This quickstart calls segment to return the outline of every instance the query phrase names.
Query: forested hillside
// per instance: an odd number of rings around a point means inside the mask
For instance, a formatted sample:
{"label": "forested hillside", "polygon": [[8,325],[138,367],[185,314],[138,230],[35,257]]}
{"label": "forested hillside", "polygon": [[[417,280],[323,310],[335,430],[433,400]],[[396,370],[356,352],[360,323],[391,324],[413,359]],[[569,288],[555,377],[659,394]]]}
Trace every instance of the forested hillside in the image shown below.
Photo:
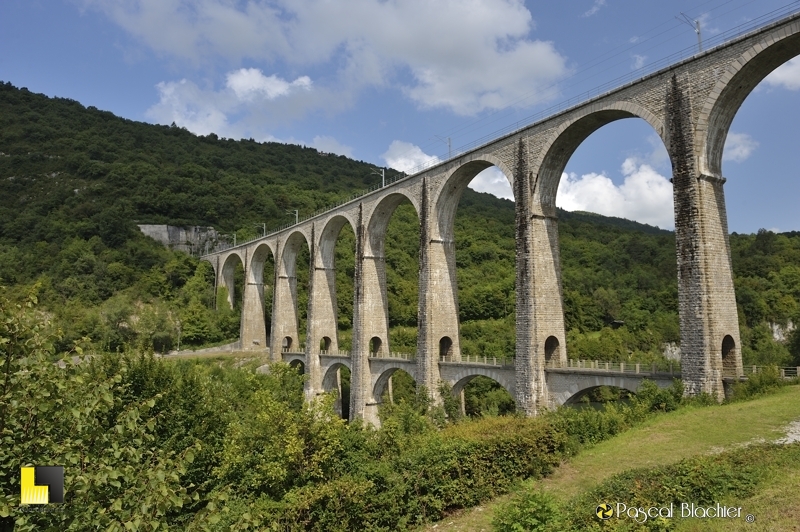
{"label": "forested hillside", "polygon": [[[50,98],[0,83],[0,284],[13,300],[33,292],[63,331],[60,350],[83,338],[111,352],[131,346],[165,350],[178,345],[202,345],[235,339],[239,325],[238,309],[214,310],[213,277],[210,266],[184,254],[172,252],[139,233],[135,224],[209,225],[243,239],[290,221],[295,208],[303,216],[375,184],[374,166],[306,147],[195,135],[181,128],[132,122],[68,99]],[[663,344],[679,342],[674,235],[633,222],[584,213],[559,212],[568,348],[571,357],[648,361],[662,356]],[[513,202],[467,190],[455,218],[462,347],[466,353],[505,357],[514,354],[514,261]],[[800,334],[778,341],[772,331],[800,322],[800,234],[761,231],[756,235],[731,235],[745,363],[800,364]],[[390,225],[386,249],[392,349],[414,349],[416,335],[418,219],[411,205],[400,206]],[[347,347],[352,311],[353,232],[346,227],[337,244],[337,286],[342,344]],[[299,270],[301,322],[305,319],[307,267]]]}

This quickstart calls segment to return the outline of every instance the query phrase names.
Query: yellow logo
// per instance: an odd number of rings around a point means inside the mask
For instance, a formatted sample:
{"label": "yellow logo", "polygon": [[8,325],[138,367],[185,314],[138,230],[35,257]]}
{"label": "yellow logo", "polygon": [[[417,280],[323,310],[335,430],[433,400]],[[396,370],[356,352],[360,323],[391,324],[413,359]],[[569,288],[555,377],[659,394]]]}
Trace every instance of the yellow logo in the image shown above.
{"label": "yellow logo", "polygon": [[38,504],[63,503],[64,487],[64,475],[62,466],[40,466],[36,467],[21,467],[21,504]]}
{"label": "yellow logo", "polygon": [[613,511],[612,506],[604,503],[597,506],[596,511],[596,516],[602,520],[607,520],[613,516]]}

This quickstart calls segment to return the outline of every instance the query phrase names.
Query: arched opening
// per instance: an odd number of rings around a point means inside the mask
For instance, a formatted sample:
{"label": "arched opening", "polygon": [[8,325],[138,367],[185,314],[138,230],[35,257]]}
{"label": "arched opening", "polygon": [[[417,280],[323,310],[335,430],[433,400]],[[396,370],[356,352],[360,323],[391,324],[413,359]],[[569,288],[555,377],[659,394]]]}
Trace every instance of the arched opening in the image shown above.
{"label": "arched opening", "polygon": [[242,348],[253,348],[264,349],[270,346],[272,307],[275,276],[273,250],[267,243],[263,243],[255,249],[250,260],[250,271],[247,288],[249,295],[245,303],[247,307],[243,315],[245,322],[243,329]]}
{"label": "arched opening", "polygon": [[370,350],[370,356],[377,357],[383,354],[382,347],[382,342],[380,338],[376,336],[371,338],[370,343],[369,352]]}
{"label": "arched opening", "polygon": [[298,360],[295,359],[290,362],[290,367],[294,368],[301,375],[305,373],[305,365],[302,361]]}
{"label": "arched opening", "polygon": [[500,360],[510,360],[514,357],[516,336],[515,319],[515,284],[516,274],[515,251],[515,209],[510,182],[512,178],[511,170],[490,155],[484,155],[459,167],[449,176],[436,201],[437,228],[439,235],[431,235],[442,242],[439,260],[446,260],[453,288],[452,300],[457,312],[444,308],[450,306],[450,293],[443,292],[440,297],[443,303],[439,315],[454,317],[440,333],[449,333],[453,358],[494,357]]}
{"label": "arched opening", "polygon": [[333,364],[326,372],[323,378],[322,384],[324,392],[331,392],[335,394],[334,409],[343,419],[349,419],[350,403],[350,386],[351,372],[349,367],[344,364]]}
{"label": "arched opening", "polygon": [[564,314],[565,338],[556,337],[556,350],[549,355],[545,344],[546,358],[558,354],[564,362],[567,353],[571,359],[650,363],[667,361],[665,354],[676,350],[680,342],[676,248],[674,232],[674,208],[671,161],[659,133],[661,126],[642,109],[640,118],[625,110],[607,109],[578,119],[566,128],[552,145],[544,163],[547,168],[540,177],[543,204],[553,200],[557,208]]}
{"label": "arched opening", "polygon": [[601,385],[584,389],[571,396],[563,405],[580,409],[589,408],[597,410],[603,410],[608,404],[623,403],[628,403],[635,395],[632,391],[614,386]]}
{"label": "arched opening", "polygon": [[[279,270],[275,282],[273,329],[276,339],[281,339],[282,348],[289,348],[294,351],[303,352],[306,333],[306,319],[308,306],[309,256],[308,244],[305,235],[299,231],[295,231],[287,237],[280,250]],[[287,345],[286,337],[291,339]]]}
{"label": "arched opening", "polygon": [[291,336],[285,336],[282,341],[282,351],[285,352],[292,352],[293,347],[293,340]]}
{"label": "arched opening", "polygon": [[450,361],[453,356],[453,343],[450,337],[445,336],[439,340],[439,356],[440,360],[446,360]]}
{"label": "arched opening", "polygon": [[723,339],[721,352],[722,356],[723,376],[736,377],[737,370],[736,349],[735,342],[731,335],[726,335]]}
{"label": "arched opening", "polygon": [[382,405],[407,404],[414,404],[416,397],[416,383],[413,377],[405,371],[397,368],[391,368],[385,372],[377,379],[375,387],[373,391],[374,396]]}
{"label": "arched opening", "polygon": [[328,337],[329,344],[320,348],[327,352],[349,351],[352,346],[352,327],[354,284],[355,238],[351,222],[346,216],[338,215],[328,220],[320,232],[316,252],[314,275],[315,299],[313,303],[315,315],[313,335],[317,338]]}
{"label": "arched opening", "polygon": [[217,303],[216,324],[219,331],[219,340],[235,341],[239,338],[245,281],[244,268],[241,257],[237,253],[232,253],[226,259],[222,268],[221,282],[217,288]]}
{"label": "arched opening", "polygon": [[326,354],[330,351],[332,342],[331,343],[331,338],[327,336],[324,336],[320,341],[320,350],[321,354]]}
{"label": "arched opening", "polygon": [[507,415],[516,413],[516,404],[513,397],[505,387],[495,380],[487,376],[479,375],[475,375],[464,378],[453,387],[453,393],[460,401],[462,415],[473,417]]}
{"label": "arched opening", "polygon": [[558,340],[555,336],[551,336],[546,339],[545,345],[545,364],[551,363],[560,359],[560,345]]}
{"label": "arched opening", "polygon": [[[800,152],[797,148],[797,124],[800,119],[797,74],[800,69],[800,57],[794,57],[800,50],[800,35],[796,34],[779,40],[754,54],[730,79],[709,111],[708,124],[709,134],[705,152],[709,173],[725,177],[724,194],[730,245],[730,258],[735,280],[736,314],[730,321],[739,325],[739,337],[729,326],[722,329],[733,334],[722,339],[723,375],[736,375],[738,365],[788,365],[792,363],[787,334],[800,303],[800,297],[788,286],[796,286],[786,252],[800,247],[800,222],[796,216],[800,185],[796,169],[800,167]],[[731,349],[725,349],[729,337]]]}
{"label": "arched opening", "polygon": [[275,262],[273,254],[270,252],[263,261],[262,274],[261,278],[263,298],[263,309],[267,341],[265,346],[270,346],[270,340],[272,320],[273,303],[275,276]]}
{"label": "arched opening", "polygon": [[364,276],[375,281],[364,286],[365,294],[374,304],[367,320],[365,332],[368,338],[379,336],[383,352],[415,353],[417,348],[417,327],[420,231],[416,208],[404,194],[396,193],[385,196],[370,214],[364,253],[371,258],[364,262]]}

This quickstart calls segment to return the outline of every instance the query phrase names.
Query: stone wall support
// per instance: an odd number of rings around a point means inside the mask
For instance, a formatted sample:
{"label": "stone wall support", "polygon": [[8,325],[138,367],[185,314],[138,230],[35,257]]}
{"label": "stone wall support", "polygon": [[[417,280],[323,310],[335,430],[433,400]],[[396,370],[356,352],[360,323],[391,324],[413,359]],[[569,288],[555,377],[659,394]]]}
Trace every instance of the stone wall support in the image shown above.
{"label": "stone wall support", "polygon": [[[724,397],[723,369],[740,374],[742,364],[736,302],[734,291],[727,223],[723,189],[724,179],[699,174],[695,162],[689,98],[676,77],[672,76],[667,93],[666,112],[669,146],[673,169],[673,179],[681,340],[681,371],[686,395],[706,393],[721,401]],[[733,342],[733,349],[726,350],[726,356],[723,362],[723,343],[728,335]]]}
{"label": "stone wall support", "polygon": [[368,247],[367,242],[368,238],[363,203],[360,203],[358,208],[356,234],[356,253],[354,269],[354,296],[353,341],[351,356],[350,410],[350,420],[359,419],[364,419],[370,422],[376,422],[376,414],[371,407],[375,401],[371,398],[369,360],[369,338],[370,307],[375,304],[371,299],[370,291],[367,287],[369,280],[367,275]]}
{"label": "stone wall support", "polygon": [[309,277],[309,296],[307,314],[307,330],[305,350],[306,358],[305,372],[307,376],[305,383],[305,394],[308,401],[323,393],[320,360],[320,344],[323,338],[329,338],[328,351],[338,350],[336,318],[335,271],[332,264],[327,268],[317,246],[317,237],[316,224],[312,224],[311,231]]}
{"label": "stone wall support", "polygon": [[446,240],[441,238],[436,224],[438,218],[433,210],[428,180],[423,178],[420,211],[419,300],[418,307],[417,374],[417,386],[425,388],[435,404],[441,402],[438,390],[440,381],[439,364],[440,357],[444,355],[451,361],[460,360],[460,354],[455,255],[455,247],[452,238]]}
{"label": "stone wall support", "polygon": [[565,336],[557,219],[554,205],[542,206],[532,204],[533,190],[537,183],[527,165],[527,155],[524,143],[521,138],[518,145],[514,178],[516,221],[516,308],[515,389],[517,408],[527,415],[535,415],[548,406],[548,394],[545,376],[545,365],[548,358],[566,362]]}
{"label": "stone wall support", "polygon": [[256,260],[255,254],[245,250],[245,283],[243,295],[241,327],[241,346],[243,350],[264,350],[268,348],[264,309],[264,296],[263,261]]}

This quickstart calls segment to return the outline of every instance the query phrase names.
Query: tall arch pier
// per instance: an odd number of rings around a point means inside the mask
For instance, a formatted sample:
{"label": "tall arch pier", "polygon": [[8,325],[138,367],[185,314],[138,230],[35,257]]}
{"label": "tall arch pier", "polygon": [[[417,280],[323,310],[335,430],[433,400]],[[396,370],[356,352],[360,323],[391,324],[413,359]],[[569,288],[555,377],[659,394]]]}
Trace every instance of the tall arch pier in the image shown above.
{"label": "tall arch pier", "polygon": [[[591,133],[610,122],[628,118],[642,118],[662,140],[672,162],[683,380],[688,394],[706,393],[723,398],[723,377],[742,375],[741,345],[733,283],[721,162],[724,143],[734,116],[747,95],[774,69],[800,53],[800,15],[795,14],[570,108],[278,232],[202,258],[213,264],[219,285],[228,287],[229,301],[218,304],[233,304],[233,269],[240,261],[245,273],[242,308],[241,342],[244,349],[269,349],[274,361],[293,353],[302,357],[309,377],[306,391],[309,398],[326,390],[330,367],[348,367],[351,372],[350,417],[373,419],[388,373],[401,368],[433,394],[442,380],[457,387],[476,374],[491,376],[512,393],[519,409],[532,416],[544,407],[565,401],[569,394],[564,375],[547,369],[567,363],[557,219],[555,200],[561,175],[571,155]],[[492,165],[500,169],[510,181],[515,198],[516,264],[516,343],[513,367],[464,360],[460,351],[453,220],[459,199],[471,178]],[[401,356],[392,352],[389,336],[384,244],[389,219],[399,204],[408,201],[416,211],[420,222],[419,262],[418,341],[416,353]],[[334,244],[343,226],[350,225],[356,237],[352,352],[340,353],[337,338]],[[297,268],[310,269],[307,340],[300,346],[296,276]],[[274,291],[270,324],[264,318],[264,286]],[[274,257],[275,279],[263,279],[264,260]],[[310,264],[298,264],[296,258],[303,247],[309,251]]]}

